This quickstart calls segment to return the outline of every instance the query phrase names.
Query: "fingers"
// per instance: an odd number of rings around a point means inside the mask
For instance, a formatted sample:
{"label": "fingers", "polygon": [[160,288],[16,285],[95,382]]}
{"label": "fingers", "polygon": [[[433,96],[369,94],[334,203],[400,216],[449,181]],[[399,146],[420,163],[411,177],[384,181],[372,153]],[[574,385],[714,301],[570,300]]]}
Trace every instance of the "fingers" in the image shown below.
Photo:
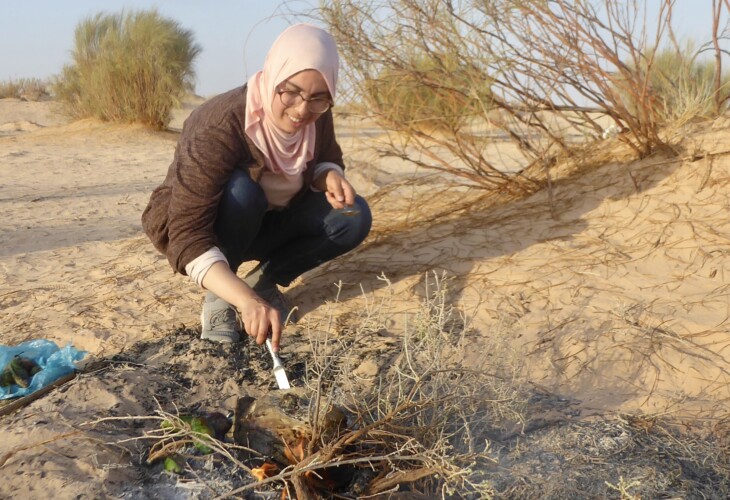
{"label": "fingers", "polygon": [[241,313],[246,333],[258,344],[262,345],[270,334],[272,338],[272,346],[277,352],[279,349],[280,340],[282,331],[282,321],[277,310],[262,300],[258,300],[254,304]]}
{"label": "fingers", "polygon": [[342,201],[337,199],[332,193],[328,191],[328,192],[325,193],[328,203],[335,209],[341,209],[345,207],[345,205]]}
{"label": "fingers", "polygon": [[[343,205],[345,201],[345,196],[343,187],[344,179],[338,175],[328,176],[327,189],[328,200],[330,198],[333,200],[329,203],[333,204],[332,201],[338,203],[339,205]],[[343,208],[339,206],[338,208]]]}
{"label": "fingers", "polygon": [[282,332],[282,320],[278,312],[274,308],[273,311],[274,314],[271,323],[271,340],[272,348],[274,352],[278,352],[280,347],[280,340]]}
{"label": "fingers", "polygon": [[333,175],[327,177],[327,188],[326,197],[331,206],[336,209],[341,209],[345,207],[354,205],[355,199],[355,191],[353,187],[346,179],[339,175]]}
{"label": "fingers", "polygon": [[262,345],[265,341],[268,336],[268,332],[269,330],[267,321],[261,321],[256,331],[251,333],[250,336],[254,337],[257,344]]}
{"label": "fingers", "polygon": [[343,179],[343,185],[344,203],[348,206],[353,206],[355,202],[355,191],[350,183]]}

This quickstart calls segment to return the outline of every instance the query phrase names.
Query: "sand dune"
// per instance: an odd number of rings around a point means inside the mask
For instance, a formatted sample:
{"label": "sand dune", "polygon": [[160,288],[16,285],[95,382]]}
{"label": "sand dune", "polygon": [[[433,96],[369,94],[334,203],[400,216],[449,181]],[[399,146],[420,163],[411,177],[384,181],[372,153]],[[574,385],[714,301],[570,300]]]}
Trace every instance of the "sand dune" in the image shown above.
{"label": "sand dune", "polygon": [[[481,366],[492,355],[513,354],[519,376],[534,387],[573,401],[570,414],[577,418],[621,413],[670,415],[677,418],[719,422],[730,410],[729,320],[730,316],[730,219],[728,215],[730,168],[728,121],[718,119],[713,126],[688,129],[679,157],[656,156],[629,163],[612,163],[562,180],[554,187],[552,207],[546,192],[499,207],[473,207],[470,216],[418,222],[419,216],[448,206],[454,199],[408,183],[379,197],[374,205],[375,229],[364,247],[297,280],[286,293],[301,309],[303,325],[322,325],[333,316],[344,321],[376,298],[385,296],[394,318],[414,309],[424,296],[424,276],[434,271],[448,273],[451,301],[469,318],[473,357],[464,361],[465,366]],[[91,360],[129,355],[140,342],[159,342],[180,326],[197,327],[201,293],[183,277],[176,276],[141,233],[140,216],[152,189],[163,179],[175,145],[176,133],[152,133],[140,127],[69,121],[52,111],[49,103],[27,103],[0,99],[0,333],[5,346],[41,337],[89,351]],[[128,455],[89,437],[79,441],[63,439],[47,446],[25,447],[77,429],[78,424],[105,415],[111,407],[130,414],[149,411],[150,386],[135,378],[134,364],[123,370],[83,376],[65,390],[42,398],[12,415],[0,418],[0,457],[12,454],[1,465],[0,497],[37,498],[35,479],[43,477],[45,491],[59,491],[58,498],[121,496],[140,497],[153,486],[125,490],[121,483],[140,476],[127,465]],[[365,144],[352,154],[352,178],[360,192],[371,195],[412,174],[405,165],[370,155]],[[257,380],[245,385],[226,382],[194,397],[199,402],[213,398],[224,406],[243,393],[265,390]],[[301,362],[308,356],[308,343],[298,328],[286,349]],[[354,148],[355,135],[345,130],[343,144]]]}

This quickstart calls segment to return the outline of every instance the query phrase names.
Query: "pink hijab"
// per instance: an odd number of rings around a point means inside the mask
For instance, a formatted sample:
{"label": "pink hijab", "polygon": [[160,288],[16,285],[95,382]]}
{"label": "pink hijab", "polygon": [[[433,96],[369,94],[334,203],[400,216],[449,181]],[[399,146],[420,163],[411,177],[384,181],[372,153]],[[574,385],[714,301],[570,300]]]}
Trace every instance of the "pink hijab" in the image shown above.
{"label": "pink hijab", "polygon": [[248,82],[245,123],[245,133],[265,155],[267,167],[273,172],[291,175],[299,175],[306,167],[307,162],[313,158],[315,139],[315,126],[313,122],[293,134],[286,133],[277,128],[267,116],[272,114],[272,104],[277,86],[288,78],[301,71],[309,69],[318,70],[322,75],[334,100],[339,61],[335,40],[329,33],[315,26],[307,24],[298,24],[288,28],[278,36],[267,55],[263,69],[251,77]]}

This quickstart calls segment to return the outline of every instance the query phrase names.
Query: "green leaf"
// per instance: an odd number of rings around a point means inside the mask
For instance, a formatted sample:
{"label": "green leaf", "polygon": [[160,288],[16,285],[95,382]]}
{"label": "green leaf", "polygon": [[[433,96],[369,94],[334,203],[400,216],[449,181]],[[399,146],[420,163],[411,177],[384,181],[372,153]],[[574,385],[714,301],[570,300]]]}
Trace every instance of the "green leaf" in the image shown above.
{"label": "green leaf", "polygon": [[178,462],[178,460],[182,460],[178,457],[169,456],[164,459],[164,470],[170,472],[177,474],[182,474],[183,468]]}

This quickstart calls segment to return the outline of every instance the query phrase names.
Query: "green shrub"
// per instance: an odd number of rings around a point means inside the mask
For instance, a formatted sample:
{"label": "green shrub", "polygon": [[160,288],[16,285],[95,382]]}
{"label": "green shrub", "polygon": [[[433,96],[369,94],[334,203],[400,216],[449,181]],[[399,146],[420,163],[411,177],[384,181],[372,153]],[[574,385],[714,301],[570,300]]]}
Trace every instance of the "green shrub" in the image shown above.
{"label": "green shrub", "polygon": [[61,77],[57,80],[54,91],[74,117],[95,117],[106,121],[142,123],[160,129],[166,127],[170,120],[170,113],[185,93],[192,90],[194,78],[193,62],[201,49],[193,40],[193,32],[181,28],[177,22],[164,18],[154,10],[111,14],[98,14],[83,21],[76,27],[73,63],[64,67]]}
{"label": "green shrub", "polygon": [[386,124],[396,124],[417,130],[458,131],[475,116],[482,114],[491,101],[489,86],[489,82],[484,83],[484,75],[477,75],[464,63],[459,61],[457,56],[431,51],[405,57],[409,62],[402,67],[383,67],[378,76],[365,83],[367,106],[378,114],[381,120]]}
{"label": "green shrub", "polygon": [[[715,115],[715,64],[711,61],[697,59],[697,53],[691,41],[679,48],[667,48],[659,50],[649,50],[639,70],[642,79],[648,74],[649,91],[660,122],[665,123],[682,122],[697,118],[707,118]],[[724,101],[730,94],[730,79],[725,75],[721,80],[720,97]],[[624,96],[630,108],[635,108],[634,99]]]}
{"label": "green shrub", "polygon": [[[698,60],[694,58],[692,45],[688,44],[684,50],[679,52],[666,50],[658,53],[655,63],[660,72],[651,81],[652,87],[660,97],[662,102],[663,117],[668,121],[682,118],[688,115],[705,118],[715,115],[715,89],[714,85],[715,71],[715,65],[713,61],[705,60]],[[728,77],[726,75],[721,81],[720,96],[722,101],[728,96],[730,89]]]}

